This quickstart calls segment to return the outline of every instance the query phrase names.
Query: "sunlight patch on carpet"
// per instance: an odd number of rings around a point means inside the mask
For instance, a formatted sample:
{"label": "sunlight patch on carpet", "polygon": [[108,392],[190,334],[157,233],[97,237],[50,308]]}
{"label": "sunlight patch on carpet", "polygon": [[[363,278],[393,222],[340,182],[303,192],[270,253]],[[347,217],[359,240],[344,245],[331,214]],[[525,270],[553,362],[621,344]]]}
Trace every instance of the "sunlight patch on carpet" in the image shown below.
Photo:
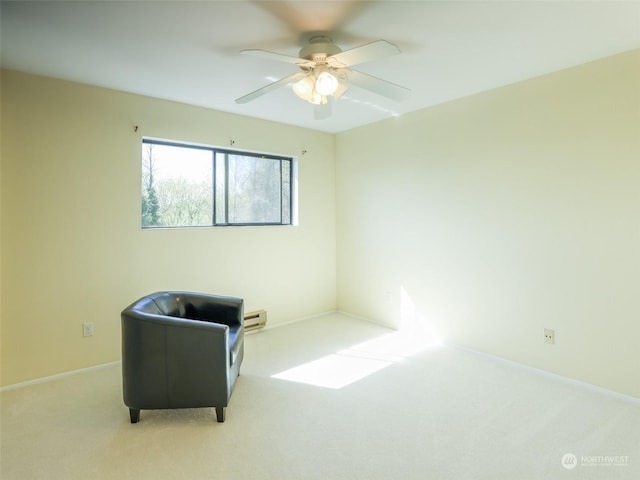
{"label": "sunlight patch on carpet", "polygon": [[430,317],[419,312],[414,302],[405,288],[401,286],[399,292],[399,315],[400,321],[399,330],[352,346],[321,358],[276,374],[272,378],[296,382],[328,388],[339,389],[358,381],[408,357],[415,355],[428,348],[440,345],[440,339],[433,333]]}
{"label": "sunlight patch on carpet", "polygon": [[358,381],[408,357],[418,353],[433,344],[420,335],[397,332],[378,337],[339,351],[335,353],[279,373],[272,376],[274,378],[334,389],[339,389]]}
{"label": "sunlight patch on carpet", "polygon": [[340,389],[380,370],[392,364],[392,362],[379,359],[339,354],[332,354],[314,361],[295,367],[275,375],[271,378],[280,379],[334,389]]}

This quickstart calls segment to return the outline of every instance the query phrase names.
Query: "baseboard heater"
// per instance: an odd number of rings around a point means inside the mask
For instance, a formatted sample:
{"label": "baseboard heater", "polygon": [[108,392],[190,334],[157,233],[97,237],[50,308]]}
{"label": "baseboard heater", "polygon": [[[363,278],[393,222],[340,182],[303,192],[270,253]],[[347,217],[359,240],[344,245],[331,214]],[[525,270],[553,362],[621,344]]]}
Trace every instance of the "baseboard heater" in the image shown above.
{"label": "baseboard heater", "polygon": [[244,323],[245,331],[251,331],[263,328],[265,327],[267,320],[267,312],[264,310],[258,310],[256,311],[249,312],[244,315]]}

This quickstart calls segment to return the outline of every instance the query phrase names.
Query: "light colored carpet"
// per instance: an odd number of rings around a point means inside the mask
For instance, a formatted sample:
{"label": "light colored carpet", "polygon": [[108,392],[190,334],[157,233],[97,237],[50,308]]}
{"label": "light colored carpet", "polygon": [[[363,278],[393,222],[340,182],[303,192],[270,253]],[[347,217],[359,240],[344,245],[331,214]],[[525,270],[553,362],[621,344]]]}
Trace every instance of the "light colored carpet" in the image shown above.
{"label": "light colored carpet", "polygon": [[[2,425],[1,480],[50,479],[280,479],[421,479],[640,479],[640,403],[489,357],[450,347],[432,346],[416,352],[415,337],[400,338],[385,328],[336,313],[246,336],[246,358],[223,425],[217,423],[212,409],[142,411],[140,424],[131,425],[121,395],[121,373],[118,365],[2,392]],[[567,454],[575,455],[574,469],[565,468],[560,460]],[[329,385],[323,387],[284,379],[296,377]],[[371,374],[356,381],[361,366]]]}

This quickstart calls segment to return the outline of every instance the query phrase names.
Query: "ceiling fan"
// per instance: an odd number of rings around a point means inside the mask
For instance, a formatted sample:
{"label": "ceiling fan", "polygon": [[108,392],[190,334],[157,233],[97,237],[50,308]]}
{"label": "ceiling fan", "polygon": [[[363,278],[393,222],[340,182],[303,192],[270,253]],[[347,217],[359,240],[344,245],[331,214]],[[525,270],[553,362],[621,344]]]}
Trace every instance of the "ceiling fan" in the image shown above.
{"label": "ceiling fan", "polygon": [[314,117],[321,120],[331,115],[331,97],[337,101],[352,84],[388,98],[398,101],[405,99],[410,92],[407,88],[355,70],[351,66],[398,54],[401,52],[398,47],[384,40],[379,40],[347,50],[343,51],[327,36],[319,35],[311,38],[308,45],[300,50],[299,57],[295,57],[265,50],[255,49],[244,50],[240,53],[298,65],[301,71],[282,78],[235,100],[239,104],[246,103],[285,85],[292,84],[292,89],[296,95],[314,105]]}

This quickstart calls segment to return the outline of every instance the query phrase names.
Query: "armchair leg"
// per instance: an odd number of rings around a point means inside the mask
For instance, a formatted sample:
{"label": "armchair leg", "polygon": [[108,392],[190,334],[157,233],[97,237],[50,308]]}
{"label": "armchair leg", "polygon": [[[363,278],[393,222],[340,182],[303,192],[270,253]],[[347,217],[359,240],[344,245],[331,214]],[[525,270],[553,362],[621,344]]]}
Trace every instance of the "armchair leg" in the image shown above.
{"label": "armchair leg", "polygon": [[140,416],[140,411],[141,410],[137,409],[130,408],[130,419],[131,423],[138,423]]}
{"label": "armchair leg", "polygon": [[215,407],[215,408],[217,419],[218,422],[221,423],[225,421],[225,408],[223,407]]}

